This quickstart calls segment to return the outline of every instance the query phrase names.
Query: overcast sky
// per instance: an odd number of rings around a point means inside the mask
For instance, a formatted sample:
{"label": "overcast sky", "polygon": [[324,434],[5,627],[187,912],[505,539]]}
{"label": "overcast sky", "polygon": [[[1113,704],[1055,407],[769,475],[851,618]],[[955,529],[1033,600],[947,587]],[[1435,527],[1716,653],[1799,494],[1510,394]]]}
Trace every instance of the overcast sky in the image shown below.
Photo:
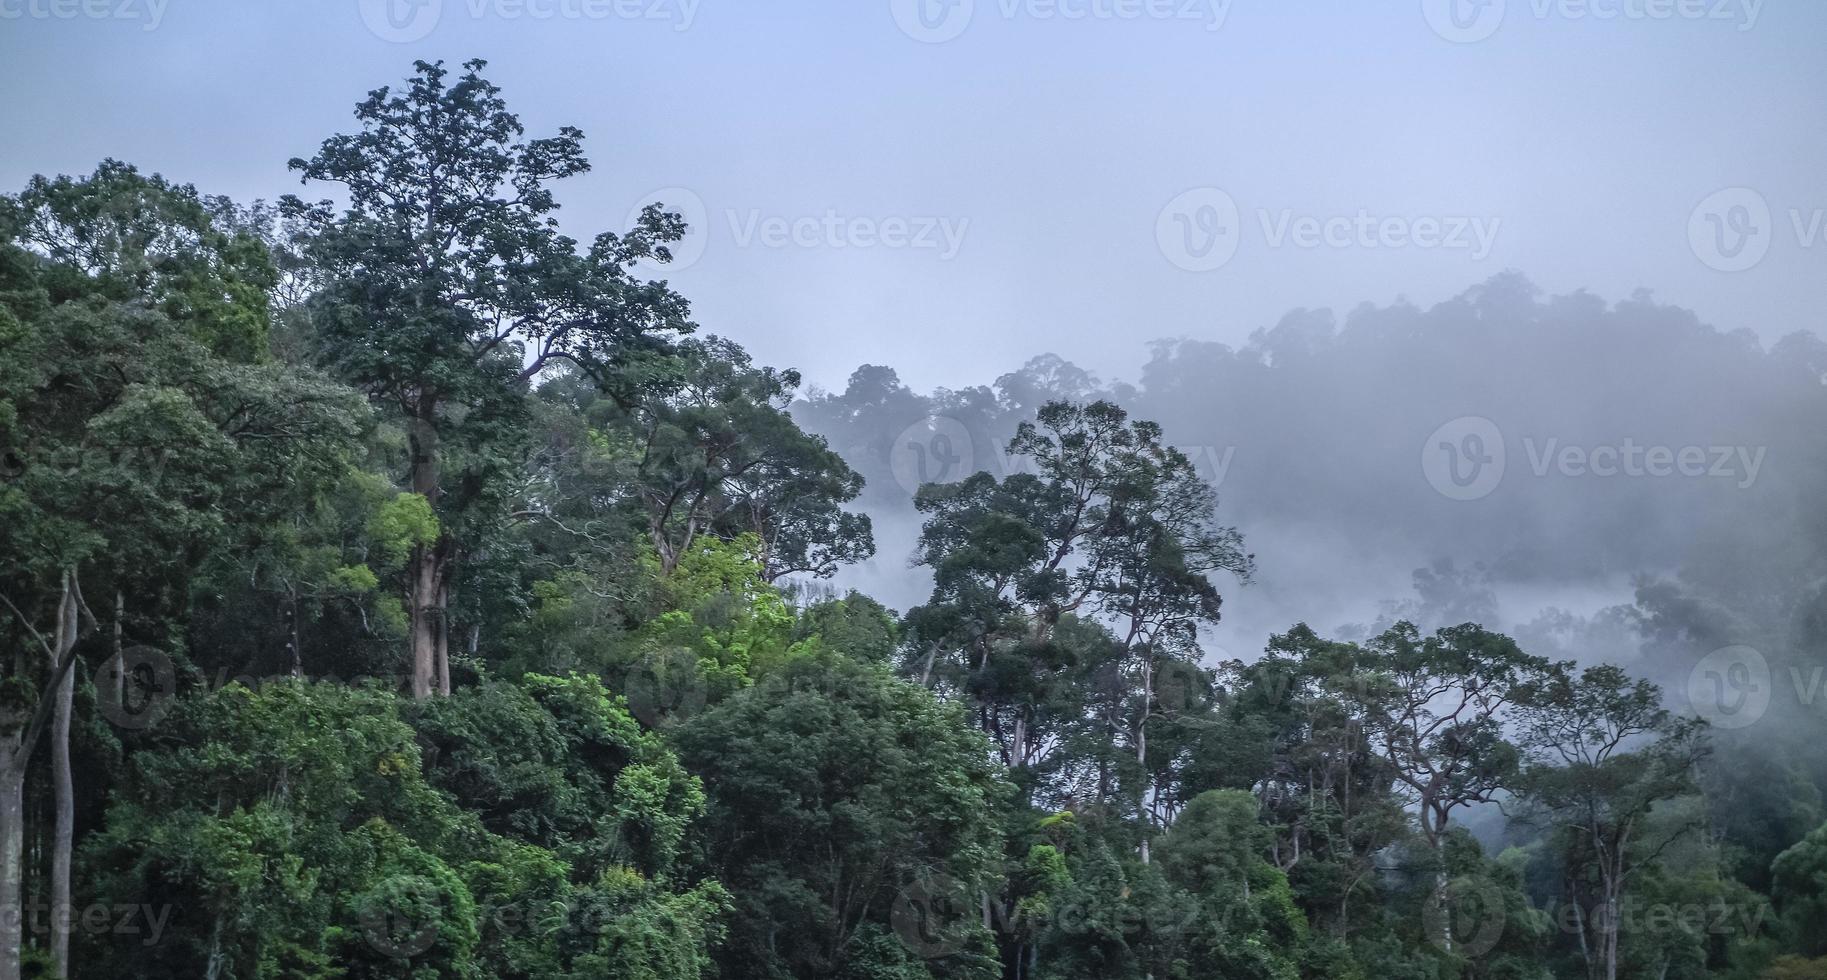
{"label": "overcast sky", "polygon": [[351,124],[350,108],[370,88],[402,79],[414,59],[485,57],[533,136],[570,123],[584,129],[595,172],[559,186],[566,229],[581,238],[624,226],[630,209],[659,191],[702,223],[702,255],[670,276],[695,303],[700,323],[835,388],[859,362],[891,363],[917,388],[985,383],[1038,351],[1052,350],[1110,377],[1133,377],[1150,339],[1176,335],[1236,342],[1291,308],[1442,300],[1504,269],[1517,269],[1554,294],[1586,287],[1614,301],[1643,287],[1725,329],[1749,328],[1767,339],[1820,324],[1827,287],[1827,124],[1827,5],[1814,0],[1444,0],[1440,3],[1218,0],[929,0],[926,9],[887,0],[456,0],[241,3],[195,0],[0,0],[0,185],[13,190],[34,172],[81,172],[110,155],[242,200],[299,191],[284,162]]}

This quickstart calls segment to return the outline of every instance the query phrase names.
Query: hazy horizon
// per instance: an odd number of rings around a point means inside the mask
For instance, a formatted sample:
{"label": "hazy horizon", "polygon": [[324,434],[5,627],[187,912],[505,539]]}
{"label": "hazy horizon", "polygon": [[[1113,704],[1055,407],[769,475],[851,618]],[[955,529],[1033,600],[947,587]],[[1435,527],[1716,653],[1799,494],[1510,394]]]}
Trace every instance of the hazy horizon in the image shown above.
{"label": "hazy horizon", "polygon": [[[1182,337],[1238,344],[1292,310],[1444,301],[1508,268],[1555,295],[1586,289],[1615,301],[1643,288],[1725,330],[1750,329],[1766,342],[1817,325],[1827,288],[1819,169],[1827,142],[1827,66],[1811,50],[1827,32],[1827,7],[1800,3],[1518,0],[1453,12],[1442,2],[1294,7],[1238,1],[992,0],[910,3],[736,5],[684,0],[350,0],[322,8],[258,8],[204,0],[115,0],[100,18],[65,0],[14,0],[0,8],[0,78],[47,94],[0,108],[9,135],[0,184],[17,188],[34,172],[83,173],[108,156],[244,201],[301,191],[285,162],[350,124],[349,107],[370,88],[403,80],[413,60],[485,58],[533,136],[579,125],[594,171],[558,185],[564,228],[579,239],[623,228],[633,207],[662,189],[699,227],[703,254],[666,275],[693,301],[699,323],[830,389],[860,363],[892,364],[917,388],[980,386],[1042,350],[1133,380],[1153,339]],[[1715,232],[1749,242],[1731,258],[1704,254]]]}

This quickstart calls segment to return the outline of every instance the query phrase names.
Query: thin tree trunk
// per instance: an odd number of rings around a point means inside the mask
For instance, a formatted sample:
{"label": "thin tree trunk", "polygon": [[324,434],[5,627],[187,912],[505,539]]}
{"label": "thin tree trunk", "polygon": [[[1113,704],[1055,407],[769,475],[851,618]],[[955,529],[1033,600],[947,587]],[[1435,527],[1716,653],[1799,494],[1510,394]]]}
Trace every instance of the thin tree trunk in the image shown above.
{"label": "thin tree trunk", "polygon": [[0,763],[0,980],[20,980],[24,910],[22,902],[23,852],[23,787],[26,761],[16,735],[6,738],[11,744],[4,752],[4,761]]}
{"label": "thin tree trunk", "polygon": [[[51,740],[54,804],[55,811],[51,868],[51,949],[54,977],[69,977],[69,961],[71,890],[71,860],[74,832],[74,804],[70,746],[74,669],[63,671],[57,685]],[[64,654],[74,647],[78,633],[78,602],[72,573],[66,573],[65,597],[61,607],[55,647],[58,656],[49,659],[48,669],[55,673]]]}
{"label": "thin tree trunk", "polygon": [[288,640],[289,670],[293,678],[302,678],[304,674],[302,667],[302,642],[297,593],[293,592],[289,596],[287,615],[289,636]]}
{"label": "thin tree trunk", "polygon": [[448,696],[451,692],[449,653],[449,587],[445,574],[440,574],[437,592],[436,617],[434,636],[434,652],[437,692],[442,696]]}
{"label": "thin tree trunk", "polygon": [[112,650],[114,667],[111,682],[113,686],[114,705],[126,705],[126,667],[124,659],[122,642],[124,614],[124,593],[117,588],[113,629]]}
{"label": "thin tree trunk", "polygon": [[[1152,659],[1144,655],[1143,662],[1143,684],[1141,713],[1137,726],[1136,744],[1138,764],[1142,772],[1143,786],[1142,791],[1144,804],[1152,806],[1150,799],[1152,792],[1152,779],[1147,769],[1146,754],[1147,748],[1146,725],[1152,706]],[[1140,850],[1140,859],[1143,866],[1151,862],[1150,839],[1153,826],[1152,809],[1143,815],[1142,839]]]}
{"label": "thin tree trunk", "polygon": [[[23,722],[13,733],[0,737],[0,980],[20,980],[23,932],[24,808],[24,779],[29,760],[57,702],[57,694],[73,664],[82,606],[74,568],[63,574],[54,641],[48,642],[26,622],[22,623],[47,654],[51,672],[29,719],[10,718],[11,722]],[[7,604],[23,621],[23,615],[8,599]]]}

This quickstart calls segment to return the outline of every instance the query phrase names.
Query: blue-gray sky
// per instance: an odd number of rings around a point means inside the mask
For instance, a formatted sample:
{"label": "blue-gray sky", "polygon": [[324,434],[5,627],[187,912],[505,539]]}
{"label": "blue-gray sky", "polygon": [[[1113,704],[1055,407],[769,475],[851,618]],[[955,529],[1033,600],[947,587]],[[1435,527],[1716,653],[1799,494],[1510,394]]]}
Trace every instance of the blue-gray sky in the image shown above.
{"label": "blue-gray sky", "polygon": [[33,172],[83,172],[108,155],[244,200],[299,190],[284,162],[351,124],[350,107],[368,88],[402,79],[413,59],[485,57],[533,136],[569,123],[585,130],[595,171],[560,188],[567,230],[581,237],[623,225],[632,206],[660,188],[687,188],[704,207],[703,256],[669,276],[695,303],[700,323],[835,388],[859,362],[891,363],[917,388],[985,383],[1038,351],[1052,350],[1110,377],[1132,376],[1157,336],[1238,341],[1291,308],[1442,300],[1508,267],[1556,294],[1585,287],[1614,300],[1643,287],[1725,329],[1749,328],[1767,339],[1819,325],[1827,287],[1827,58],[1827,5],[1810,0],[1395,0],[1391,2],[1194,0],[930,0],[926,11],[892,0],[421,0],[417,9],[398,0],[256,3],[217,0],[0,0],[1,186],[16,188]]}

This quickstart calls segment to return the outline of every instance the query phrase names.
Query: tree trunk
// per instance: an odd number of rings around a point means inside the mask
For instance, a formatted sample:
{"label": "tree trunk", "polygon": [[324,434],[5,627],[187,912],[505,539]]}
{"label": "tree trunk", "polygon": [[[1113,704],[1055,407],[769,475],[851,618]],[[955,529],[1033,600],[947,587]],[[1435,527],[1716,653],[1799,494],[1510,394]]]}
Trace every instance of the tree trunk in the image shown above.
{"label": "tree trunk", "polygon": [[122,642],[124,614],[124,594],[117,589],[113,627],[112,650],[114,666],[110,682],[113,686],[114,704],[124,706],[126,702],[126,665],[124,659]]}
{"label": "tree trunk", "polygon": [[447,572],[439,575],[436,606],[436,620],[434,626],[436,691],[441,696],[448,696],[451,692],[449,652],[449,589]]}
{"label": "tree trunk", "polygon": [[20,980],[23,927],[22,880],[23,874],[23,788],[26,759],[18,742],[18,735],[7,738],[10,745],[0,752],[5,757],[0,762],[0,980]]}
{"label": "tree trunk", "polygon": [[[51,735],[52,774],[55,811],[50,893],[51,919],[51,949],[54,977],[69,977],[69,962],[71,891],[71,870],[74,830],[74,800],[70,748],[71,722],[75,670],[64,670],[57,685]],[[59,655],[47,665],[52,672],[57,671],[60,657],[75,645],[78,628],[76,595],[67,590],[59,625],[56,647]]]}
{"label": "tree trunk", "polygon": [[1619,952],[1619,898],[1608,886],[1608,894],[1605,901],[1606,909],[1606,918],[1604,924],[1604,943],[1605,973],[1606,980],[1617,980]]}
{"label": "tree trunk", "polygon": [[436,681],[436,629],[435,625],[437,562],[434,547],[420,546],[414,550],[411,563],[410,618],[411,691],[414,698],[423,699],[432,695]]}
{"label": "tree trunk", "polygon": [[[1136,741],[1137,762],[1142,772],[1143,785],[1142,799],[1144,806],[1149,805],[1152,792],[1152,779],[1147,769],[1146,756],[1147,746],[1146,725],[1152,706],[1152,659],[1144,655],[1143,662],[1143,682],[1141,714],[1137,724]],[[1153,828],[1152,809],[1142,814],[1142,840],[1139,854],[1141,863],[1146,866],[1151,862],[1150,837]]]}
{"label": "tree trunk", "polygon": [[302,640],[298,597],[295,590],[288,588],[288,602],[286,615],[288,635],[288,668],[291,676],[296,679],[301,679],[304,675],[302,667]]}
{"label": "tree trunk", "polygon": [[[448,551],[444,540],[431,545],[420,545],[413,550],[409,567],[409,651],[411,667],[411,689],[414,698],[427,698],[437,690],[438,625],[442,615],[439,606],[441,584]],[[414,492],[424,497],[435,509],[440,497],[439,440],[436,428],[436,402],[432,395],[424,394],[411,419],[411,483]]]}
{"label": "tree trunk", "polygon": [[[47,644],[34,630],[33,635],[48,654],[50,674],[29,719],[9,718],[19,728],[0,739],[0,980],[20,980],[24,914],[23,895],[24,849],[24,783],[27,765],[48,718],[47,711],[69,702],[58,700],[73,664],[82,607],[75,571],[71,568],[63,573],[54,640]],[[62,848],[62,883],[53,882],[53,895],[61,894],[67,905],[69,890],[67,846]],[[64,781],[67,788],[68,715],[63,718]],[[66,790],[59,797],[59,824],[64,823],[63,809],[74,804]]]}

